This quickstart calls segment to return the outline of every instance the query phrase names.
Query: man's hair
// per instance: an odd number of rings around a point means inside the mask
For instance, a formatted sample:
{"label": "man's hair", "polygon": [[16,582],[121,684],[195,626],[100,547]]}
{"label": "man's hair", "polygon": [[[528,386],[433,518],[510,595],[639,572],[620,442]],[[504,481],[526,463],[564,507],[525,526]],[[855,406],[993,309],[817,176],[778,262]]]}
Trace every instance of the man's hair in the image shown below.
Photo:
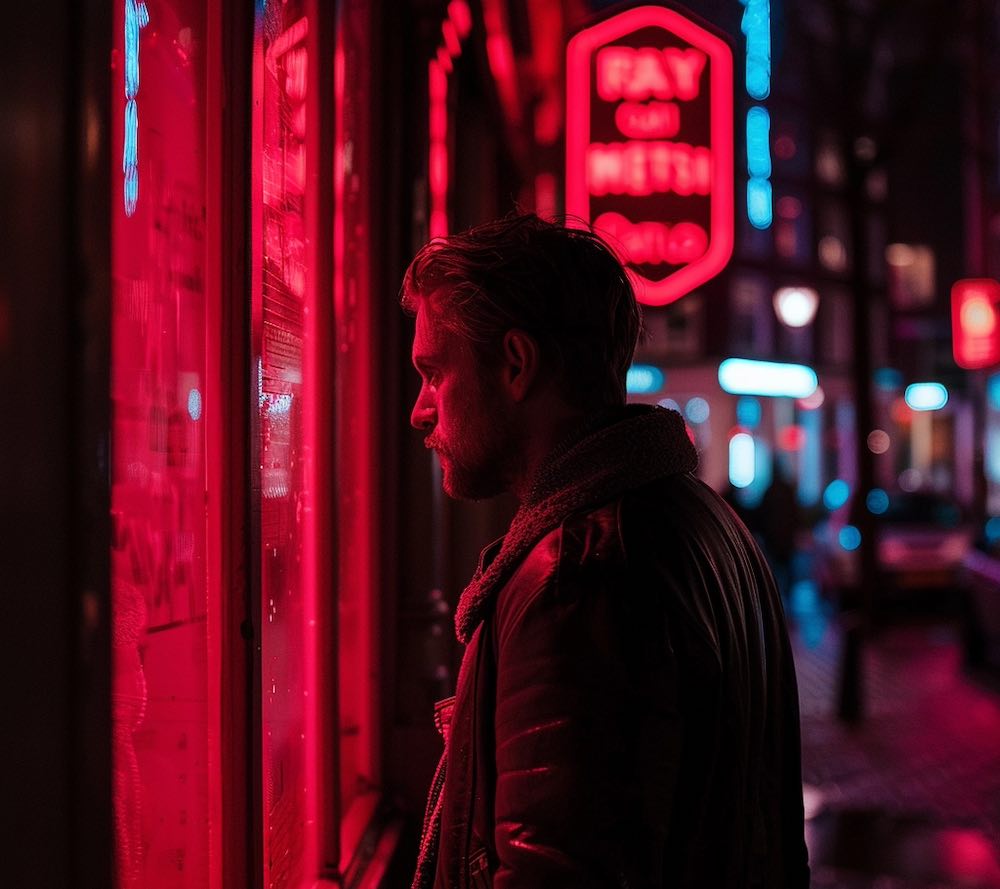
{"label": "man's hair", "polygon": [[420,300],[434,295],[434,307],[443,327],[469,340],[481,359],[494,365],[500,358],[504,333],[515,328],[529,333],[539,342],[543,363],[552,371],[564,396],[574,405],[585,408],[624,404],[626,377],[639,334],[640,314],[631,282],[613,250],[592,231],[543,220],[534,214],[514,215],[447,237],[433,240],[421,249],[406,271],[401,292],[402,307],[415,315]]}

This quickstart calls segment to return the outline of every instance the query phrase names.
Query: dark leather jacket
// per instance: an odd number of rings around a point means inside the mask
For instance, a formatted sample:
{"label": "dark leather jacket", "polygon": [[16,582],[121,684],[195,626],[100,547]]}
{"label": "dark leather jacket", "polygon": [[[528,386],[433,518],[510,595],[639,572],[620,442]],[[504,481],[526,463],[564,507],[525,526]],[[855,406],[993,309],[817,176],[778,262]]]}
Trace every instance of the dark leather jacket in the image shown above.
{"label": "dark leather jacket", "polygon": [[[804,839],[797,690],[790,648],[775,584],[751,536],[720,497],[691,474],[682,472],[632,490],[601,506],[573,514],[536,544],[503,587],[466,649],[453,706],[441,709],[448,750],[434,886],[438,889],[493,886],[497,889],[585,889],[589,887],[759,887],[793,889],[809,885]],[[484,563],[496,555],[496,545],[483,552]]]}

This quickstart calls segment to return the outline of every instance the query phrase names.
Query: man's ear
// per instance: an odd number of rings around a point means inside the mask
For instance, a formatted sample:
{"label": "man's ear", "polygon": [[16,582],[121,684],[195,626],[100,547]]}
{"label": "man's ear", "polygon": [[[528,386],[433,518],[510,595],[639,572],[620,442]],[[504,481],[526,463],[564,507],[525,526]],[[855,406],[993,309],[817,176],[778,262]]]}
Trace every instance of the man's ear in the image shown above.
{"label": "man's ear", "polygon": [[523,401],[539,376],[541,356],[537,340],[525,331],[518,329],[511,329],[505,334],[503,342],[503,359],[502,380],[514,402]]}

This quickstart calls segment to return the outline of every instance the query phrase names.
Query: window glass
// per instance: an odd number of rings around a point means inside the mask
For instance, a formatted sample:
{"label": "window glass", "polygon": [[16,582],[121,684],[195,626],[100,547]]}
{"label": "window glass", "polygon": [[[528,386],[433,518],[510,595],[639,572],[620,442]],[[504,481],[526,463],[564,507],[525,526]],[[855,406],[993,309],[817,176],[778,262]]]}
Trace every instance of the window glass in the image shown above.
{"label": "window glass", "polygon": [[308,475],[312,456],[306,406],[313,381],[307,378],[305,356],[311,282],[307,261],[307,46],[309,25],[302,0],[258,5],[255,33],[253,142],[253,271],[252,310],[257,392],[254,437],[258,456],[255,498],[259,513],[260,681],[263,885],[272,889],[313,885],[317,804],[315,684],[316,623],[314,575],[310,575],[311,494]]}
{"label": "window glass", "polygon": [[145,4],[127,0],[115,3],[115,43],[112,64],[113,151],[111,444],[112,562],[112,783],[115,881],[120,889],[217,886],[212,873],[210,815],[216,786],[209,767],[217,707],[212,706],[212,644],[206,627],[219,602],[219,587],[208,577],[206,554],[208,513],[219,506],[205,458],[205,424],[219,408],[206,396],[206,342],[211,295],[205,285],[205,4],[191,0]]}

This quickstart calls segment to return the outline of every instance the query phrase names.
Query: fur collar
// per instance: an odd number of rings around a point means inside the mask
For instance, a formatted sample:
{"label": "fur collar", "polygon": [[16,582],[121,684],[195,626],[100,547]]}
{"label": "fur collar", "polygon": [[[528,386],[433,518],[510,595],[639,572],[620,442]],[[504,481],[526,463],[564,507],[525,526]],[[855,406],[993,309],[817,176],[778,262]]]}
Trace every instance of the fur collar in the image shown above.
{"label": "fur collar", "polygon": [[476,628],[484,618],[495,596],[536,543],[573,513],[607,503],[621,494],[666,476],[693,472],[697,466],[697,454],[687,435],[683,419],[676,411],[642,405],[631,405],[616,410],[610,423],[607,415],[596,418],[557,447],[539,470],[527,497],[518,510],[495,558],[479,568],[460,598],[455,617],[458,639],[467,644]]}

